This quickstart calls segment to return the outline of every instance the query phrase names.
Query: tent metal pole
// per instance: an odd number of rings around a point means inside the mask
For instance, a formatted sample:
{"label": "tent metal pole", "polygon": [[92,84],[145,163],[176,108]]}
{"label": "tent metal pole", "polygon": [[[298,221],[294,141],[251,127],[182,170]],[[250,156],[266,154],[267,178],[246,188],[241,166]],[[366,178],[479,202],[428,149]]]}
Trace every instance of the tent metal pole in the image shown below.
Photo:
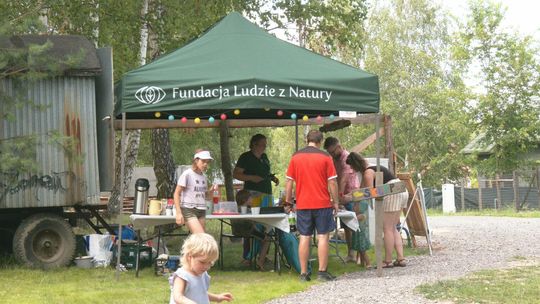
{"label": "tent metal pole", "polygon": [[120,260],[122,247],[122,215],[124,196],[125,195],[124,188],[124,182],[125,160],[125,142],[126,120],[126,114],[124,111],[122,114],[122,125],[120,149],[121,156],[120,173],[120,192],[121,190],[120,196],[118,220],[118,232],[117,253],[116,270],[115,274],[117,282],[120,278],[120,264],[121,266]]}

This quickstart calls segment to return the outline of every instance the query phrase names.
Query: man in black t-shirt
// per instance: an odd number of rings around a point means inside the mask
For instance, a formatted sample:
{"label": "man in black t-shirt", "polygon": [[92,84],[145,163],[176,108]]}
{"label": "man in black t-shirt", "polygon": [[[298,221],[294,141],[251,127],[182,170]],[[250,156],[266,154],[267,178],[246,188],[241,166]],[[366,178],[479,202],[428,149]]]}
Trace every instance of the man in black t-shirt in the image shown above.
{"label": "man in black t-shirt", "polygon": [[271,175],[270,163],[265,152],[267,141],[265,136],[261,134],[255,134],[250,141],[250,150],[242,154],[239,158],[233,172],[233,177],[237,179],[245,182],[244,189],[252,191],[257,191],[262,193],[272,195],[272,189],[271,180],[277,185],[279,184],[279,179],[272,174]]}
{"label": "man in black t-shirt", "polygon": [[[267,141],[265,136],[261,134],[255,134],[250,141],[250,150],[242,154],[241,154],[233,171],[233,177],[244,182],[244,190],[252,191],[255,195],[256,192],[263,194],[258,196],[256,195],[253,196],[253,206],[257,207],[261,205],[263,196],[267,198],[266,200],[269,205],[263,206],[265,207],[272,206],[272,180],[277,186],[279,183],[279,179],[272,174],[271,171],[270,163],[266,154],[264,153],[267,145]],[[250,254],[250,244],[249,239],[244,239],[243,256],[245,261],[249,262]]]}

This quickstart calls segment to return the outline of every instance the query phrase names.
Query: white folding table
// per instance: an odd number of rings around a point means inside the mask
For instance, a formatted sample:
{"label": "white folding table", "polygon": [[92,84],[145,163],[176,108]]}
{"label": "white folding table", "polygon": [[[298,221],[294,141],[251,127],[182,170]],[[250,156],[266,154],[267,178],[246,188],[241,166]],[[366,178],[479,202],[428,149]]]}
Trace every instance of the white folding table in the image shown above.
{"label": "white folding table", "polygon": [[[214,219],[222,221],[231,220],[250,220],[254,222],[260,223],[268,227],[280,229],[284,232],[288,233],[290,232],[290,228],[287,214],[283,213],[278,213],[274,214],[210,214],[205,217],[208,221]],[[158,226],[170,224],[174,224],[176,220],[175,216],[159,215],[148,215],[132,214],[130,216],[130,220],[136,230],[139,230],[143,228],[154,226]],[[276,233],[275,239],[276,253],[275,255],[276,269],[280,274],[281,267],[279,259],[281,255],[279,251],[279,234]],[[136,275],[138,276],[138,258],[137,256],[136,271]],[[161,229],[158,233],[158,237],[161,238]],[[222,224],[220,233],[223,234],[223,227]],[[220,256],[223,254],[221,251]]]}

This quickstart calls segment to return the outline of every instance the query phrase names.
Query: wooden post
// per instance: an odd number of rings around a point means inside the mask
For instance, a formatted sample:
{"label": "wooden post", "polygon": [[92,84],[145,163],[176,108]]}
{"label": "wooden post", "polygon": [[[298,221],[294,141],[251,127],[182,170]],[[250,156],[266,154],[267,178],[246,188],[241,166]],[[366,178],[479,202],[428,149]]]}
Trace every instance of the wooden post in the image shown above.
{"label": "wooden post", "polygon": [[388,168],[390,172],[392,172],[395,176],[396,172],[395,171],[394,152],[392,134],[392,124],[391,117],[388,115],[384,115],[384,125],[385,147],[385,154],[388,159]]}
{"label": "wooden post", "polygon": [[[377,268],[377,276],[382,277],[382,261],[383,239],[383,208],[382,204],[383,202],[383,198],[379,198],[375,200],[375,249]],[[376,172],[375,179],[376,186],[383,184],[383,172]]]}
{"label": "wooden post", "polygon": [[[537,167],[536,173],[537,187],[538,193],[540,194],[540,167]],[[539,204],[538,206],[540,207],[540,196],[539,194],[538,196]]]}
{"label": "wooden post", "polygon": [[480,178],[478,181],[478,207],[480,211],[483,209],[482,194],[482,186],[480,182]]}
{"label": "wooden post", "polygon": [[223,173],[226,192],[227,201],[234,201],[233,177],[232,176],[231,161],[229,145],[229,132],[228,128],[227,121],[220,121],[220,141],[221,161],[222,173]]}
{"label": "wooden post", "polygon": [[465,210],[465,196],[464,198],[465,193],[464,189],[465,185],[465,183],[466,182],[462,181],[460,192],[461,196],[461,212],[464,212]]}
{"label": "wooden post", "polygon": [[496,209],[500,209],[502,205],[501,198],[501,192],[499,178],[500,180],[500,176],[497,172],[496,177],[496,184],[497,200]]}
{"label": "wooden post", "polygon": [[519,179],[518,175],[516,171],[513,171],[513,180],[514,196],[514,200],[515,210],[517,213],[520,209],[519,202],[519,188],[518,190],[519,184]]}
{"label": "wooden post", "polygon": [[294,124],[295,128],[295,151],[298,151],[299,149],[299,134],[298,123],[298,119],[295,119],[295,126]]}
{"label": "wooden post", "polygon": [[[382,276],[382,262],[383,232],[383,218],[382,199],[376,199],[375,202],[375,249],[377,265],[377,276]],[[378,131],[380,127],[380,115],[377,115],[377,119],[375,122],[375,129],[376,135],[375,148],[377,160],[376,164],[375,183],[376,186],[383,184],[383,174],[380,170],[380,151],[379,147],[380,139],[379,133]]]}

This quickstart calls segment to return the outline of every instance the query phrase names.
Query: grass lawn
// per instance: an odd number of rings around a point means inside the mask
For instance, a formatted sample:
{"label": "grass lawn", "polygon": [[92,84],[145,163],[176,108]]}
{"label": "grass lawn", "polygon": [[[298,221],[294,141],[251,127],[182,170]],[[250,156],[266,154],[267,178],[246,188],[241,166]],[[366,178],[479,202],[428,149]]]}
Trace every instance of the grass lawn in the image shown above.
{"label": "grass lawn", "polygon": [[[152,268],[143,268],[137,279],[133,271],[121,273],[119,282],[116,280],[114,268],[79,269],[75,267],[71,267],[48,271],[27,269],[15,264],[11,258],[2,258],[0,262],[0,296],[3,303],[116,303],[168,303],[170,291],[166,277],[154,275]],[[294,270],[283,269],[281,276],[273,272],[260,272],[239,265],[242,247],[241,243],[230,242],[227,240],[224,247],[225,255],[225,266],[223,272],[218,266],[214,266],[210,271],[212,278],[210,291],[215,292],[230,291],[235,299],[234,303],[260,303],[279,296],[304,290],[313,284],[317,284],[317,280],[307,283],[299,282],[298,275]],[[364,270],[354,264],[342,264],[337,257],[330,257],[329,270],[336,275]],[[169,250],[174,254],[178,254],[181,242],[178,237],[170,237],[167,241]],[[413,249],[405,248],[406,255],[426,254],[426,249]],[[207,230],[216,236],[218,221],[209,221]],[[339,245],[341,254],[345,255],[346,245]],[[268,257],[273,259],[273,246]],[[374,262],[374,252],[372,248],[370,255]]]}
{"label": "grass lawn", "polygon": [[436,300],[450,300],[455,303],[516,303],[525,304],[540,303],[540,266],[535,266],[519,267],[515,268],[498,270],[487,270],[474,273],[461,279],[455,280],[442,281],[432,284],[419,285],[416,289],[423,294],[429,299]]}

